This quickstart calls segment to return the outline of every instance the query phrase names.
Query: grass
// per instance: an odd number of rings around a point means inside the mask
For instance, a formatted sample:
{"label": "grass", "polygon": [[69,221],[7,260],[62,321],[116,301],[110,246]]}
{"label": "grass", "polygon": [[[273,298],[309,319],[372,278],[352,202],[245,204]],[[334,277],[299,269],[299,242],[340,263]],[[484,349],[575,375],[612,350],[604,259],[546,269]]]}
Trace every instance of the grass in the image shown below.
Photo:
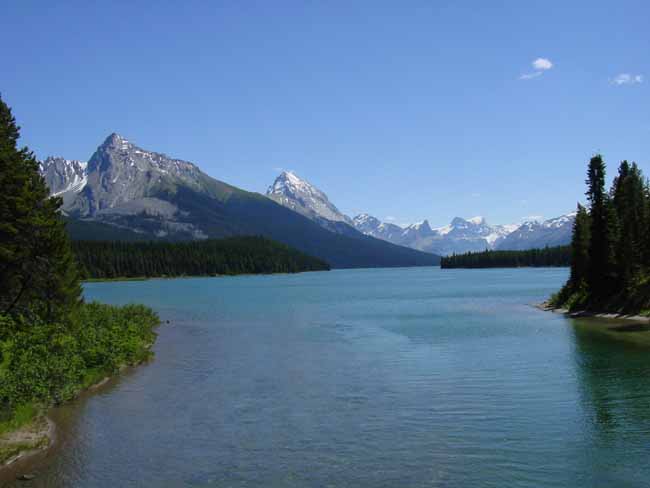
{"label": "grass", "polygon": [[48,422],[42,414],[42,408],[33,404],[27,404],[19,406],[15,409],[11,418],[0,423],[0,466],[21,453],[22,452],[41,449],[47,447],[50,443]]}
{"label": "grass", "polygon": [[33,421],[42,409],[31,403],[18,406],[10,415],[4,415],[8,417],[5,421],[4,417],[0,423],[0,435],[18,430]]}

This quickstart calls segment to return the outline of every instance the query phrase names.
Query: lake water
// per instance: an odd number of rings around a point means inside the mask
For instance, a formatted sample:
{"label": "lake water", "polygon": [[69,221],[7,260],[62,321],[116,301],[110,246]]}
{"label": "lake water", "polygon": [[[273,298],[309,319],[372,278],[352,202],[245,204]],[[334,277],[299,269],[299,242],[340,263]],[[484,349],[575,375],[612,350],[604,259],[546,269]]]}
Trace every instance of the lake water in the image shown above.
{"label": "lake water", "polygon": [[86,298],[117,304],[140,302],[153,306],[167,323],[160,328],[153,362],[125,373],[95,393],[54,411],[53,417],[62,428],[58,446],[28,466],[39,478],[21,486],[74,487],[500,487],[634,487],[650,485],[650,341],[638,326],[617,328],[618,324],[575,321],[531,307],[560,287],[568,273],[561,269],[468,270],[412,269],[347,270],[306,274],[86,284]]}

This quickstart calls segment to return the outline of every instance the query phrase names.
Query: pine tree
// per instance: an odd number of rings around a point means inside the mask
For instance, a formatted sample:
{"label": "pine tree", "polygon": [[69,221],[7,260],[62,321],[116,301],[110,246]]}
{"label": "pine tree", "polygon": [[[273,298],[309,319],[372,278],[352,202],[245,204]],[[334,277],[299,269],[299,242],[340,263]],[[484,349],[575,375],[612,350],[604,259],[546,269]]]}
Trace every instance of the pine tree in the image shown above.
{"label": "pine tree", "polygon": [[587,275],[587,284],[590,292],[597,296],[604,296],[607,292],[608,285],[607,281],[610,268],[610,245],[607,227],[608,214],[605,189],[605,165],[601,155],[597,155],[590,159],[588,170],[588,176],[586,181],[588,189],[586,195],[590,203],[590,218],[591,222],[590,231],[591,236],[589,250],[589,271]]}
{"label": "pine tree", "polygon": [[641,240],[642,244],[641,260],[642,266],[645,272],[650,271],[650,181],[646,181],[644,187],[644,201],[645,199],[644,209],[645,213],[644,218],[643,231]]}
{"label": "pine tree", "polygon": [[576,217],[574,222],[571,246],[571,265],[569,285],[573,290],[577,290],[586,282],[589,268],[590,223],[589,214],[584,206],[578,204]]}
{"label": "pine tree", "polygon": [[59,319],[80,301],[81,290],[74,261],[63,222],[58,214],[62,199],[49,197],[49,191],[39,172],[39,166],[33,154],[26,148],[18,149],[19,129],[9,107],[0,99],[0,199],[0,313],[36,314],[48,320]]}
{"label": "pine tree", "polygon": [[642,174],[635,162],[630,166],[627,161],[623,161],[619,168],[619,173],[613,183],[611,192],[619,223],[620,238],[617,243],[615,252],[619,278],[618,286],[622,289],[630,285],[634,276],[640,268],[644,252],[645,227],[645,188]]}

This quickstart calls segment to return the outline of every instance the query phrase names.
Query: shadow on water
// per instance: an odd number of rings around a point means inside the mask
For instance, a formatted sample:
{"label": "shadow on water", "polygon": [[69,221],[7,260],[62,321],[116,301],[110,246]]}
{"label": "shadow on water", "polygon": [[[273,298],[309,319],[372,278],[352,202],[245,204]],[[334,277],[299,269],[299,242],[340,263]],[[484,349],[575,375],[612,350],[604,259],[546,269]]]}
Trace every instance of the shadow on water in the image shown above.
{"label": "shadow on water", "polygon": [[592,421],[592,426],[596,435],[603,436],[603,440],[614,441],[633,438],[640,434],[647,435],[650,431],[650,332],[646,324],[623,324],[605,320],[585,319],[572,319],[572,327],[575,349],[576,372],[581,390],[581,398],[584,410]]}
{"label": "shadow on water", "polygon": [[636,323],[634,324],[628,324],[616,326],[609,327],[609,330],[613,332],[623,333],[630,332],[646,332],[650,331],[650,324]]}

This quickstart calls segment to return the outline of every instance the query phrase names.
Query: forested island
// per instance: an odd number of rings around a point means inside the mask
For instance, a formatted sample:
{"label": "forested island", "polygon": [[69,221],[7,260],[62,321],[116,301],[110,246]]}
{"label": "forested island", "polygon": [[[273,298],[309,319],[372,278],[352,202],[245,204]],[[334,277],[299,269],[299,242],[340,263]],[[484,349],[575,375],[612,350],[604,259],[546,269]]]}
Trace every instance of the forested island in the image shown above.
{"label": "forested island", "polygon": [[232,237],[232,238],[182,242],[73,241],[72,246],[78,262],[83,278],[103,279],[145,277],[210,276],[221,275],[287,273],[329,270],[329,265],[320,259],[312,257],[290,247],[263,237]]}
{"label": "forested island", "polygon": [[562,289],[550,299],[548,306],[576,311],[646,314],[650,311],[650,188],[641,171],[635,163],[622,162],[608,192],[605,187],[606,168],[602,156],[596,155],[590,161],[588,166],[586,195],[589,203],[588,208],[578,204],[571,245],[570,277]]}
{"label": "forested island", "polygon": [[77,393],[126,366],[139,363],[149,357],[159,319],[151,309],[137,305],[121,307],[83,302],[80,275],[59,210],[62,199],[49,197],[49,191],[38,171],[38,162],[27,148],[18,149],[19,129],[9,108],[0,98],[0,239],[0,467],[28,451],[48,447],[51,437],[51,428],[44,415],[48,407],[73,398]]}
{"label": "forested island", "polygon": [[571,257],[571,250],[570,246],[558,246],[539,249],[503,251],[489,250],[481,252],[470,252],[462,254],[448,256],[441,259],[441,268],[481,268],[534,267],[564,267],[569,266]]}

